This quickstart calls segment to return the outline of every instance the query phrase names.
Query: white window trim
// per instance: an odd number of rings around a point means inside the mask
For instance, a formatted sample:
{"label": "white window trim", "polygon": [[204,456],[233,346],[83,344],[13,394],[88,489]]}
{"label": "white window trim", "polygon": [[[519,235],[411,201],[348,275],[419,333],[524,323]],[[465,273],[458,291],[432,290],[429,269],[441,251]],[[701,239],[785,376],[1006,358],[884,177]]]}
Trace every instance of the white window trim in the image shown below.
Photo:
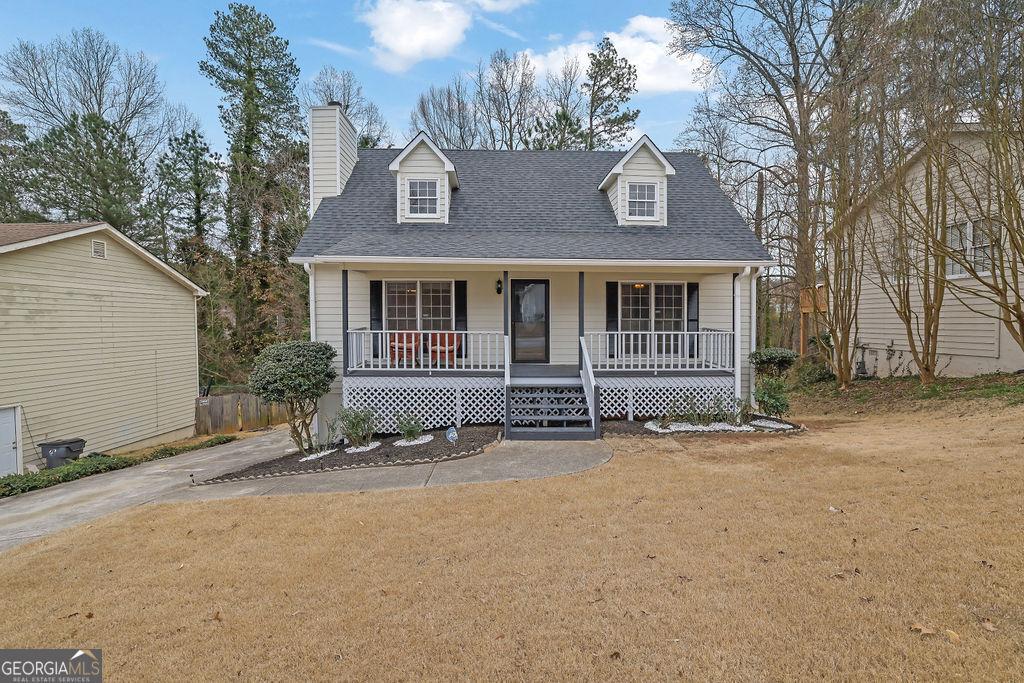
{"label": "white window trim", "polygon": [[[633,280],[623,280],[618,282],[618,331],[623,333],[622,324],[622,311],[623,307],[622,303],[623,287],[624,284],[632,285],[636,283],[640,283],[645,284],[651,287],[651,294],[649,298],[649,328],[646,333],[655,333],[654,326],[655,297],[654,292],[654,286],[658,284],[683,285],[683,320],[684,330],[681,332],[687,332],[690,330],[685,329],[688,322],[688,287],[689,281],[659,280]],[[642,333],[645,331],[634,331]]]}
{"label": "white window trim", "polygon": [[[450,283],[451,315],[451,328],[447,330],[428,330],[428,332],[435,332],[454,331],[456,311],[455,306],[455,279],[421,278],[393,278],[382,280],[381,294],[382,300],[382,323],[383,331],[423,331],[422,326],[422,283]],[[387,286],[389,282],[416,282],[416,330],[390,330],[388,323],[387,294]]]}
{"label": "white window trim", "polygon": [[[974,236],[974,221],[969,220],[950,224],[947,228],[947,241],[949,238],[949,231],[962,224],[966,225],[964,250],[965,256],[969,253],[973,263],[975,245]],[[956,280],[973,279],[972,273],[966,271],[961,273],[951,273],[950,271],[956,267],[960,267],[959,263],[947,257],[946,270],[945,276],[947,280]],[[976,272],[979,277],[991,275],[991,269]],[[988,248],[993,249],[991,241]]]}
{"label": "white window trim", "polygon": [[[442,183],[440,177],[420,177],[412,176],[405,179],[405,214],[408,219],[417,220],[415,219],[441,218]],[[433,213],[411,213],[411,206],[410,185],[414,182],[431,182],[435,183],[436,192],[437,210]]]}
{"label": "white window trim", "polygon": [[[645,180],[633,179],[626,182],[626,204],[625,209],[626,213],[625,217],[627,221],[660,222],[661,218],[660,193],[660,182],[655,180]],[[653,216],[633,216],[629,214],[629,202],[634,200],[629,200],[629,190],[631,185],[653,185],[655,189],[655,196],[654,200],[655,210]],[[651,201],[649,200],[639,200],[642,201]]]}

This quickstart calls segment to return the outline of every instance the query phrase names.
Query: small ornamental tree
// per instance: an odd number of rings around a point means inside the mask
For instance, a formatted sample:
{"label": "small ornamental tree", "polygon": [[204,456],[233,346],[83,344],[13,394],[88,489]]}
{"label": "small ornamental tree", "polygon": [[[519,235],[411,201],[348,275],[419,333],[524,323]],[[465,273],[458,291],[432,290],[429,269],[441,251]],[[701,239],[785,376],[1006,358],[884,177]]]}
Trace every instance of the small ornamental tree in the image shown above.
{"label": "small ornamental tree", "polygon": [[304,455],[316,449],[311,433],[311,425],[317,409],[317,400],[327,393],[337,374],[332,362],[337,352],[331,345],[322,342],[293,341],[275,344],[265,348],[256,359],[248,382],[251,393],[268,402],[285,403],[292,440]]}

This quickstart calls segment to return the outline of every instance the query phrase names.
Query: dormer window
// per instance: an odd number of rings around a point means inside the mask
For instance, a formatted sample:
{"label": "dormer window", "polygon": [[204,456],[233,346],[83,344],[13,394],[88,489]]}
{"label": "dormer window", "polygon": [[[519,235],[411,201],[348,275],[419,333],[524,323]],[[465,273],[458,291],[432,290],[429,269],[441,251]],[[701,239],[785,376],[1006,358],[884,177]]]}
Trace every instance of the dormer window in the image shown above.
{"label": "dormer window", "polygon": [[438,217],[438,181],[434,179],[409,179],[408,184],[408,207],[407,212],[409,216],[424,217]]}
{"label": "dormer window", "polygon": [[639,183],[629,182],[628,187],[628,217],[632,219],[645,220],[654,220],[658,219],[657,206],[657,183]]}

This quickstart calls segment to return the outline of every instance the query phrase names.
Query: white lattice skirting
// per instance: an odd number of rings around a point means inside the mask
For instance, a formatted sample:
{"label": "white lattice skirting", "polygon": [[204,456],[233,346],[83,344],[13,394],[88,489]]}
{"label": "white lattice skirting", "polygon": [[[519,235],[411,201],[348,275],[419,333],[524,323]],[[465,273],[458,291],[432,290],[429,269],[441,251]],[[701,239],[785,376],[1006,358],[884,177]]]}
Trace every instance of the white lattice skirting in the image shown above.
{"label": "white lattice skirting", "polygon": [[503,423],[505,402],[503,377],[360,377],[350,376],[343,379],[343,405],[359,408],[372,408],[377,413],[380,430],[386,432],[396,431],[395,419],[398,414],[409,413],[419,416],[427,429],[456,425],[496,423]]}
{"label": "white lattice skirting", "polygon": [[600,377],[597,382],[600,389],[600,408],[602,418],[618,418],[635,419],[661,416],[666,413],[674,401],[681,403],[691,396],[702,407],[722,405],[734,410],[736,406],[736,399],[734,395],[734,379],[730,376],[715,377]]}

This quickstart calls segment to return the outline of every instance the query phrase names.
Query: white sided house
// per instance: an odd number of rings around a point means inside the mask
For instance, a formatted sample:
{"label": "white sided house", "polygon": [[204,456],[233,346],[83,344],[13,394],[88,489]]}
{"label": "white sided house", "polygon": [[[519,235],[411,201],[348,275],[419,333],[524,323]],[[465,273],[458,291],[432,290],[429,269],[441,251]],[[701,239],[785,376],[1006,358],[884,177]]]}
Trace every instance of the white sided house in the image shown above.
{"label": "white sided house", "polygon": [[[965,376],[1001,372],[1014,372],[1024,369],[1024,352],[1000,319],[1001,310],[974,276],[953,259],[945,259],[946,289],[940,311],[937,336],[937,369],[940,375]],[[994,247],[991,232],[977,228],[999,205],[982,168],[989,163],[983,135],[973,126],[963,125],[951,135],[947,152],[950,162],[947,172],[951,190],[945,207],[939,207],[936,199],[932,199],[931,213],[945,216],[948,245],[974,264],[978,278],[998,280],[1004,274],[992,271]],[[916,371],[905,326],[885,289],[869,247],[867,251],[856,322],[856,361],[863,362],[862,372],[874,376],[905,375]],[[925,177],[928,157],[920,151],[909,159],[899,178],[906,199],[893,192],[874,196],[864,207],[861,221],[876,228],[873,249],[884,252],[886,245],[878,235],[888,237],[894,213],[909,203],[924,213],[928,203]],[[911,312],[919,327],[923,325],[925,283],[919,273],[912,273],[907,282]]]}
{"label": "white sided house", "polygon": [[103,223],[49,224],[0,224],[0,476],[43,466],[38,443],[71,438],[85,438],[87,451],[113,451],[193,435],[198,379],[196,324],[196,300],[206,292],[118,231]]}
{"label": "white sided house", "polygon": [[663,414],[674,400],[731,406],[752,396],[749,351],[755,346],[752,302],[758,269],[772,260],[695,155],[661,152],[646,135],[627,151],[532,151],[442,150],[422,132],[403,149],[356,149],[356,133],[337,106],[314,107],[311,116],[311,222],[293,257],[309,271],[312,338],[335,345],[340,378],[320,409],[321,424],[344,405],[375,408],[383,430],[392,431],[396,414],[417,413],[429,428],[468,423],[502,423],[508,438],[596,438],[601,418],[636,418]]}

